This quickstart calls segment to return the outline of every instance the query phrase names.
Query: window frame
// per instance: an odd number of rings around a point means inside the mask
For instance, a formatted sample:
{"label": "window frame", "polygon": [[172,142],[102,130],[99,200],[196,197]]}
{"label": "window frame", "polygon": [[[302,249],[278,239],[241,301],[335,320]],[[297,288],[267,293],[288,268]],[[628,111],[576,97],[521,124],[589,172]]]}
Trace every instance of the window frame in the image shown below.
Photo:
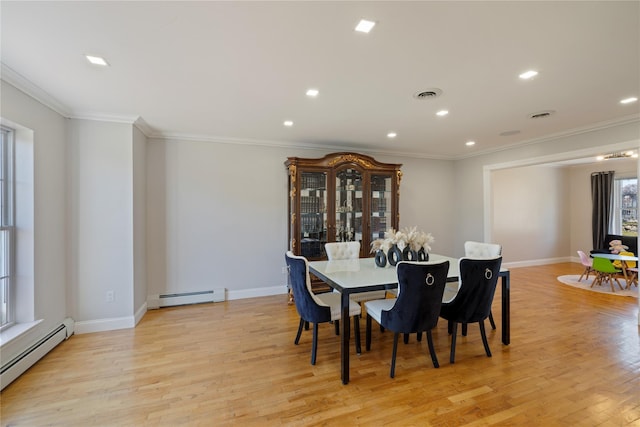
{"label": "window frame", "polygon": [[[615,178],[614,182],[613,201],[613,207],[611,225],[611,232],[615,234],[633,236],[634,234],[625,233],[623,226],[623,210],[628,209],[635,210],[635,218],[638,219],[638,196],[637,194],[638,178],[634,176],[621,176]],[[623,206],[622,199],[622,195],[623,181],[628,181],[631,180],[636,180],[636,195],[635,206],[629,207]],[[637,236],[638,234],[637,228],[634,236]]]}
{"label": "window frame", "polygon": [[0,146],[0,233],[6,233],[6,237],[0,240],[0,268],[0,280],[6,280],[5,287],[0,286],[0,302],[1,306],[0,321],[0,332],[15,324],[15,274],[16,238],[15,215],[15,130],[5,126],[0,126],[1,139]]}

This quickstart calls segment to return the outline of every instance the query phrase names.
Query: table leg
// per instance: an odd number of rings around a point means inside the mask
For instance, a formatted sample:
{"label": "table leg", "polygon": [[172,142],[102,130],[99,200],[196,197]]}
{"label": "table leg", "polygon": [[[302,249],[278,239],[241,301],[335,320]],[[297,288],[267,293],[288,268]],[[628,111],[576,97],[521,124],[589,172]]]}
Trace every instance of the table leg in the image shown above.
{"label": "table leg", "polygon": [[502,281],[502,340],[503,344],[508,345],[510,344],[510,273],[511,272],[507,271],[501,274],[502,278],[501,283]]}
{"label": "table leg", "polygon": [[[627,262],[623,260],[621,263],[622,270],[626,286],[628,287],[629,285],[629,281],[627,273],[627,269],[628,267]],[[619,285],[619,282],[618,283]]]}
{"label": "table leg", "polygon": [[349,294],[342,292],[341,297],[342,312],[341,319],[342,324],[341,339],[341,378],[344,385],[349,384],[349,350],[350,328],[349,305],[350,305],[349,298]]}

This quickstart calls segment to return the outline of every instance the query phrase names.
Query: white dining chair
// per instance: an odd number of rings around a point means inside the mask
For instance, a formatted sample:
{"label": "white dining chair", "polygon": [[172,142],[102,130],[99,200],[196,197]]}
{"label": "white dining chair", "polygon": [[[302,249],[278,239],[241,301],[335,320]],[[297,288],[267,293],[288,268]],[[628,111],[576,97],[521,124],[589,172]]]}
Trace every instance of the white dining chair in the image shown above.
{"label": "white dining chair", "polygon": [[[330,242],[325,244],[325,251],[329,261],[340,260],[358,259],[360,256],[361,243],[357,241],[352,241],[350,242]],[[360,303],[371,300],[380,299],[384,299],[386,295],[386,291],[382,290],[383,291],[376,291],[357,293],[350,296],[350,300]]]}

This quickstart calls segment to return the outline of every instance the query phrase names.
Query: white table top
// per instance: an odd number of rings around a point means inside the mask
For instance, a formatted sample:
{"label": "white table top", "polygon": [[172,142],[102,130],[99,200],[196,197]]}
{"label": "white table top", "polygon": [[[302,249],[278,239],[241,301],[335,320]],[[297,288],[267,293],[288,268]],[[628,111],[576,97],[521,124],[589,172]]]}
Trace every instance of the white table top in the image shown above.
{"label": "white table top", "polygon": [[630,261],[637,261],[639,260],[637,256],[622,255],[618,254],[602,253],[591,253],[592,257],[604,258],[607,259],[611,260]]}
{"label": "white table top", "polygon": [[[380,289],[397,287],[398,280],[395,266],[376,267],[374,258],[361,258],[352,260],[314,261],[308,263],[311,271],[330,285],[342,292],[355,293],[370,290],[372,286]],[[444,300],[448,300],[457,293],[458,279],[458,259],[436,254],[429,254],[429,260],[426,264],[432,264],[449,261],[448,281],[456,283],[448,284]]]}

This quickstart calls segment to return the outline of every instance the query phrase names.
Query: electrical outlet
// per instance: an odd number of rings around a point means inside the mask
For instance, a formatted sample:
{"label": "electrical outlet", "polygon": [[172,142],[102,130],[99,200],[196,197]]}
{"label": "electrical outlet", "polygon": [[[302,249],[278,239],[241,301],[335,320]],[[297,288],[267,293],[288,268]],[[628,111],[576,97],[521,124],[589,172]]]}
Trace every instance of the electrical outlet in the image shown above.
{"label": "electrical outlet", "polygon": [[114,302],[115,298],[115,292],[112,290],[110,290],[106,292],[105,298],[108,303]]}

